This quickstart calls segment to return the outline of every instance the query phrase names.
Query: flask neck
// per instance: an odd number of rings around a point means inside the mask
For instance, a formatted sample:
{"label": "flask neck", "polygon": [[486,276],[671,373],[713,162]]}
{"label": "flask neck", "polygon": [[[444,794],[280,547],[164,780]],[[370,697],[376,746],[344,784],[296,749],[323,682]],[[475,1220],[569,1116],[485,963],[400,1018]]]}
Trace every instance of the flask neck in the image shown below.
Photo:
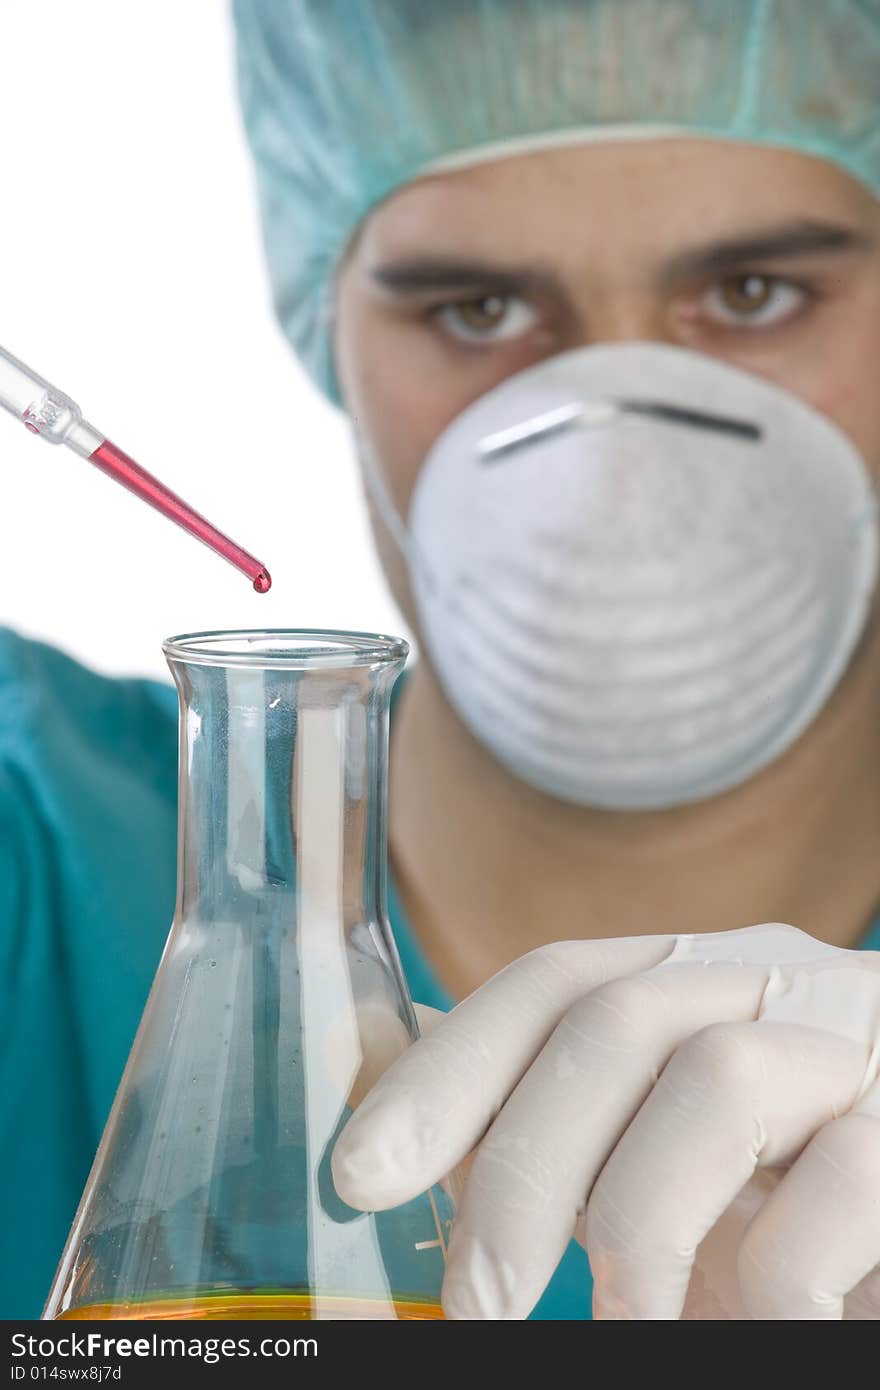
{"label": "flask neck", "polygon": [[389,661],[340,669],[311,671],[199,665],[173,659],[171,666],[181,699],[179,804],[178,919],[231,923],[265,910],[268,926],[289,895],[307,899],[312,914],[324,915],[344,929],[385,919],[387,753],[390,694],[403,662]]}

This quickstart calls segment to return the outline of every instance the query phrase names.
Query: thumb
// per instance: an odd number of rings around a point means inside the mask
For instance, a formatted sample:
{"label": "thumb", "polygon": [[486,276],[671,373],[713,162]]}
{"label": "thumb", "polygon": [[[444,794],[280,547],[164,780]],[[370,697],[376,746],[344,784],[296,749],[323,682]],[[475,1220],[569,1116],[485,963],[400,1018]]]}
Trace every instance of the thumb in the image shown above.
{"label": "thumb", "polygon": [[427,1035],[446,1015],[444,1011],[424,1004],[414,1003],[414,1008],[421,1036]]}
{"label": "thumb", "polygon": [[[357,1002],[355,1014],[356,1036],[352,1055],[351,1019],[341,1019],[338,1027],[329,1029],[324,1040],[324,1055],[327,1072],[352,1109],[356,1109],[386,1070],[407,1048],[413,1040],[406,1025],[385,998],[368,997]],[[414,1008],[421,1037],[425,1035],[445,1016],[443,1011],[425,1005],[415,1004]]]}
{"label": "thumb", "polygon": [[[401,1020],[385,1007],[361,1004],[357,1012],[358,1028],[361,1056],[360,1066],[348,1090],[348,1103],[352,1109],[356,1109],[389,1066],[411,1045],[411,1040]],[[472,1155],[467,1155],[450,1174],[440,1180],[440,1185],[453,1202],[457,1204],[465,1177],[472,1161]],[[419,1003],[413,1003],[420,1036],[425,1037],[446,1015],[443,1010]]]}

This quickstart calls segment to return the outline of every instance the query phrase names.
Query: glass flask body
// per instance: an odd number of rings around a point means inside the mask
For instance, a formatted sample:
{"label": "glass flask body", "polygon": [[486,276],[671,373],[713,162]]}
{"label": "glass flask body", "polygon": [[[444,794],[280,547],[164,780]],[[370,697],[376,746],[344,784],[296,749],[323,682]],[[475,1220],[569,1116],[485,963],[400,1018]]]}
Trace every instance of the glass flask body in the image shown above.
{"label": "glass flask body", "polygon": [[385,874],[388,717],[391,689],[406,659],[406,643],[362,634],[279,633],[209,634],[172,640],[165,649],[181,698],[178,906],[150,997],[44,1312],[46,1318],[441,1318],[440,1294],[452,1208],[440,1188],[386,1213],[358,1213],[338,1198],[329,1172],[332,1147],[351,1111],[385,1065],[417,1036],[416,1022],[385,912]]}

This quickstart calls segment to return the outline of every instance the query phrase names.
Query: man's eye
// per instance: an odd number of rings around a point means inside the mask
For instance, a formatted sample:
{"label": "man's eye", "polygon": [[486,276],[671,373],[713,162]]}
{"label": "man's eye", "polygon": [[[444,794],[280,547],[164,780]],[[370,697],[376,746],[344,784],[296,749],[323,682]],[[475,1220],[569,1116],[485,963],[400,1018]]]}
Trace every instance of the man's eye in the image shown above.
{"label": "man's eye", "polygon": [[464,341],[474,342],[503,341],[517,337],[533,326],[536,317],[534,309],[520,298],[500,295],[488,295],[481,298],[442,306],[433,311],[433,316],[450,335]]}
{"label": "man's eye", "polygon": [[704,303],[708,316],[718,322],[733,326],[754,327],[770,326],[781,323],[796,314],[807,298],[807,291],[792,282],[763,274],[748,274],[729,277],[712,286],[706,293]]}

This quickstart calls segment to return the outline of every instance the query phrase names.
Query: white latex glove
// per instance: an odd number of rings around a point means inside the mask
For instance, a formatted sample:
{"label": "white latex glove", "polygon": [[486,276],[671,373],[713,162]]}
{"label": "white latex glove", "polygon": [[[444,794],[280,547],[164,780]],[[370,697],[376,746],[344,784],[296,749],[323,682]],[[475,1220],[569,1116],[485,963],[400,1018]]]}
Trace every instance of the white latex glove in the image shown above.
{"label": "white latex glove", "polygon": [[879,1318],[880,1308],[880,953],[837,950],[785,925],[767,925],[719,934],[558,943],[523,956],[470,996],[391,1066],[350,1120],[333,1153],[333,1176],[343,1200],[365,1210],[399,1205],[441,1179],[477,1146],[451,1241],[442,1302],[448,1317],[521,1319],[532,1310],[573,1233],[583,1240],[595,1275],[594,1318],[656,1319],[687,1317],[782,1319]]}

